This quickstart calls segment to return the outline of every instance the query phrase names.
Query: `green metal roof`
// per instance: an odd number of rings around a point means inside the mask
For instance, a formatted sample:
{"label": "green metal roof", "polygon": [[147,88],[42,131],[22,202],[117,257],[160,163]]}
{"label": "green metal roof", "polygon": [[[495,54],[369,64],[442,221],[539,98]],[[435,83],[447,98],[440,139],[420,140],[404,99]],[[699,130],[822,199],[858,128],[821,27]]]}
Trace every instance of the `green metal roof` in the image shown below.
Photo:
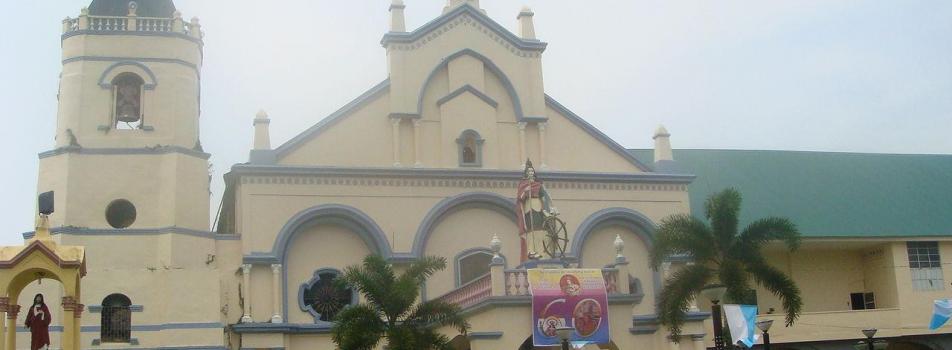
{"label": "green metal roof", "polygon": [[[728,187],[737,188],[743,194],[741,221],[745,223],[766,216],[784,216],[794,221],[805,237],[909,237],[952,236],[952,155],[916,155],[744,150],[690,150],[674,150],[674,157],[681,170],[698,176],[689,187],[691,207],[694,216],[703,217],[703,201],[712,193]],[[639,159],[648,164],[653,163],[653,150],[629,150]]]}

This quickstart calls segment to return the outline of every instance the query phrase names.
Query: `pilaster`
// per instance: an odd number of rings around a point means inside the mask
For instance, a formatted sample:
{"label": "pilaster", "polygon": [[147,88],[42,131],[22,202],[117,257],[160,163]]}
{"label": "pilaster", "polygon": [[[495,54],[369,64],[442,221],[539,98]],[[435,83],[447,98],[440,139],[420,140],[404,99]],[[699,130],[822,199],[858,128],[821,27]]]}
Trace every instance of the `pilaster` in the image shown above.
{"label": "pilaster", "polygon": [[281,312],[281,308],[282,292],[280,282],[281,278],[282,266],[281,264],[271,264],[272,274],[272,310],[271,323],[283,323]]}
{"label": "pilaster", "polygon": [[243,304],[243,314],[240,320],[241,323],[252,323],[253,321],[250,305],[252,300],[251,297],[251,289],[250,281],[252,265],[250,264],[245,264],[241,265],[243,282],[242,288],[243,292],[244,292],[242,297],[243,299],[242,306]]}

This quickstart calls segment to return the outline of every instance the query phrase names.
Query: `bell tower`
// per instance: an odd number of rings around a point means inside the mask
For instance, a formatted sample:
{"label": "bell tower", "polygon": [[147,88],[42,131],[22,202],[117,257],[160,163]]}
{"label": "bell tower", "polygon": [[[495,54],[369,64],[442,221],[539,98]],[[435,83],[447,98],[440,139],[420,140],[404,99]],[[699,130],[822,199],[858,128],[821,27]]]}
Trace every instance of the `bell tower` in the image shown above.
{"label": "bell tower", "polygon": [[201,28],[197,19],[184,20],[171,0],[94,0],[75,18],[66,18],[62,24],[62,68],[58,97],[59,101],[54,149],[40,154],[39,192],[55,190],[57,203],[63,203],[61,212],[54,218],[53,227],[77,227],[103,229],[148,229],[171,227],[207,231],[209,226],[208,155],[202,149],[199,136],[200,94],[200,75],[203,45]]}

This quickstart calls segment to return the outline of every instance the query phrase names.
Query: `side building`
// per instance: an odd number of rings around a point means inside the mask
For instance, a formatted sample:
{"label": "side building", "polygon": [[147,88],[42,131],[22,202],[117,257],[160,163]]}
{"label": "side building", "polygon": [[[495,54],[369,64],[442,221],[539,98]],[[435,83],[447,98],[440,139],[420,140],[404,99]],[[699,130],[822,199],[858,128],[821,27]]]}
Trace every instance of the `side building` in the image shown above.
{"label": "side building", "polygon": [[[802,315],[793,327],[784,327],[781,302],[765,289],[756,288],[756,300],[762,319],[776,320],[769,333],[773,348],[826,350],[848,348],[864,337],[862,329],[877,329],[876,338],[888,341],[890,350],[907,349],[946,349],[952,347],[952,325],[933,331],[928,329],[934,299],[949,298],[952,287],[952,193],[952,156],[781,151],[757,151],[686,149],[673,151],[673,156],[681,170],[697,174],[697,180],[689,186],[692,214],[703,218],[703,202],[709,195],[726,187],[734,187],[743,194],[741,223],[767,216],[785,216],[797,223],[804,237],[801,248],[790,254],[779,244],[768,247],[766,255],[774,266],[791,276],[801,290],[804,306]],[[652,162],[658,154],[648,150],[633,150],[632,154],[646,162]]]}

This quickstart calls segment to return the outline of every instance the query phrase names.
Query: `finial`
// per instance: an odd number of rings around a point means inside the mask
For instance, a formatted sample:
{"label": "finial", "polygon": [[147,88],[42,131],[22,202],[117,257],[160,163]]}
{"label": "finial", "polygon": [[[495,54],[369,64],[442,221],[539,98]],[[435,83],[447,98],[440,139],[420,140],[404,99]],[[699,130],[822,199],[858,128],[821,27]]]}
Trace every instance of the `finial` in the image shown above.
{"label": "finial", "polygon": [[270,121],[268,114],[262,109],[257,113],[253,123],[255,129],[254,138],[254,150],[271,150],[269,125]]}
{"label": "finial", "polygon": [[623,253],[625,243],[622,239],[620,234],[616,234],[616,237],[614,241],[614,246],[616,253],[616,263],[620,263],[625,261],[626,259]]}
{"label": "finial", "polygon": [[179,11],[177,10],[173,12],[173,18],[176,19],[181,19],[182,17],[182,13]]}
{"label": "finial", "polygon": [[503,259],[500,253],[502,244],[497,234],[493,234],[493,236],[490,242],[490,247],[492,250],[494,255],[492,259],[492,263],[499,264],[503,263]]}
{"label": "finial", "polygon": [[653,137],[654,143],[654,162],[657,163],[663,161],[673,161],[673,153],[669,138],[671,135],[664,126],[659,126],[655,132]]}
{"label": "finial", "polygon": [[136,16],[138,5],[136,1],[130,1],[127,6],[128,6],[128,16]]}
{"label": "finial", "polygon": [[520,32],[520,37],[524,39],[535,40],[536,38],[533,19],[534,14],[528,6],[524,6],[516,18],[519,22]]}
{"label": "finial", "polygon": [[405,17],[404,13],[405,5],[403,0],[393,0],[390,6],[389,10],[391,14],[390,29],[391,32],[406,32]]}
{"label": "finial", "polygon": [[192,17],[190,20],[190,24],[193,25],[200,25],[200,21],[198,17]]}
{"label": "finial", "polygon": [[80,16],[88,16],[89,12],[89,11],[88,7],[83,7],[80,12]]}

